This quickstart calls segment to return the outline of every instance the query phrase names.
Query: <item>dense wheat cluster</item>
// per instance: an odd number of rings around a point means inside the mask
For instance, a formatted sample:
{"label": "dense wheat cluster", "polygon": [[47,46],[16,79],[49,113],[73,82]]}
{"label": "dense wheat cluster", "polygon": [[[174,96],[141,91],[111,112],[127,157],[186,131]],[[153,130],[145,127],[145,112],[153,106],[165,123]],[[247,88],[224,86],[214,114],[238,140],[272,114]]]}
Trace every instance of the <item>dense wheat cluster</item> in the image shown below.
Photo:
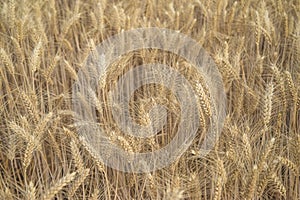
{"label": "dense wheat cluster", "polygon": [[[90,0],[60,1],[26,0],[22,1],[2,0],[0,4],[0,199],[132,199],[266,199],[300,199],[300,27],[299,23],[300,11],[300,0],[250,0],[246,1],[222,0],[217,1],[187,0],[160,0],[126,1]],[[121,172],[107,167],[100,162],[95,154],[78,136],[74,120],[77,116],[72,110],[72,85],[78,78],[78,72],[82,69],[87,58],[97,45],[107,38],[122,31],[144,27],[159,27],[180,31],[199,42],[215,62],[222,76],[227,98],[227,113],[222,132],[214,148],[204,157],[200,156],[198,145],[203,140],[201,131],[187,151],[172,165],[154,172],[138,174]],[[176,132],[178,117],[178,103],[167,88],[151,86],[147,89],[137,91],[131,103],[133,118],[140,124],[148,124],[147,113],[153,102],[166,105],[170,112],[166,126],[160,135],[144,140],[129,137],[114,126],[105,97],[95,96],[95,104],[99,103],[99,122],[105,129],[113,142],[130,152],[148,152],[160,148],[171,139]],[[111,71],[103,81],[103,94],[129,67],[154,61],[168,64],[177,63],[175,68],[191,80],[202,82],[187,61],[167,52],[160,52],[156,50],[140,50],[122,56],[116,63],[112,63]],[[210,108],[207,91],[201,87],[198,91],[199,103],[205,120],[209,114]]]}

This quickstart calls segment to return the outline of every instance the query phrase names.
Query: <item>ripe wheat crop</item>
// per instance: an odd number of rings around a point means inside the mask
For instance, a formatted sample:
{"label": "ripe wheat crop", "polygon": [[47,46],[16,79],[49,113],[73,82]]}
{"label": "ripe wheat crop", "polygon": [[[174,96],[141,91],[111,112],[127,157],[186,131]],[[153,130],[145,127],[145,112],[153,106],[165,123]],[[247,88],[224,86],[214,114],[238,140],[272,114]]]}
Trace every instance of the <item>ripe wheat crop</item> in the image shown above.
{"label": "ripe wheat crop", "polygon": [[[207,200],[256,199],[284,199],[295,200],[300,199],[300,12],[300,0],[248,0],[244,1],[224,0],[215,1],[195,0],[145,0],[141,1],[125,0],[88,0],[60,1],[26,0],[22,1],[10,0],[1,0],[0,5],[0,199],[10,200],[17,199],[199,199]],[[88,56],[94,52],[97,45],[112,35],[128,30],[148,27],[159,27],[178,31],[196,40],[212,58],[221,74],[226,94],[226,117],[222,131],[215,147],[203,158],[197,145],[203,141],[214,108],[210,104],[210,96],[201,75],[197,74],[187,60],[171,53],[153,49],[141,49],[124,55],[111,65],[105,76],[101,77],[98,93],[89,93],[97,110],[98,122],[95,126],[100,126],[105,130],[110,141],[128,152],[150,152],[165,146],[174,136],[181,118],[179,103],[170,90],[162,86],[150,85],[138,89],[129,103],[131,117],[140,125],[147,125],[151,119],[148,112],[151,107],[157,104],[163,105],[168,109],[166,124],[158,135],[143,140],[127,134],[118,128],[112,116],[112,107],[108,101],[107,94],[125,72],[138,65],[154,62],[168,64],[181,73],[190,83],[196,93],[201,129],[186,152],[171,165],[150,173],[126,173],[108,167],[99,160],[96,152],[78,135],[77,125],[73,120],[78,117],[72,108],[72,85],[79,79],[78,72],[83,69]],[[86,97],[82,97],[83,105]]]}

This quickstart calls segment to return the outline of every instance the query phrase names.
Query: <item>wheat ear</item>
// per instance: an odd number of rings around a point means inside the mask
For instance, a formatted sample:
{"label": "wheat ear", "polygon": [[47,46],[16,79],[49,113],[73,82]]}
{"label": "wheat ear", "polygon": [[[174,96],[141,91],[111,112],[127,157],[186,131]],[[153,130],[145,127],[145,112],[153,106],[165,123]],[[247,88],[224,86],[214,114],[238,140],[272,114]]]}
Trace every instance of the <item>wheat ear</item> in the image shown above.
{"label": "wheat ear", "polygon": [[41,60],[41,56],[43,48],[43,45],[42,40],[39,40],[39,41],[34,49],[33,53],[31,57],[31,69],[33,73],[37,71],[39,69]]}
{"label": "wheat ear", "polygon": [[68,192],[68,196],[70,200],[74,195],[79,187],[84,181],[88,175],[90,171],[90,169],[84,169],[83,171],[79,171],[80,175],[79,176],[74,182]]}
{"label": "wheat ear", "polygon": [[27,94],[26,94],[22,91],[20,91],[21,96],[22,100],[22,101],[24,104],[25,108],[28,113],[30,117],[33,121],[35,124],[39,120],[39,116],[37,110]]}
{"label": "wheat ear", "polygon": [[35,200],[36,198],[36,189],[33,183],[31,182],[30,182],[26,191],[26,200]]}
{"label": "wheat ear", "polygon": [[65,175],[63,178],[60,179],[52,186],[46,191],[45,192],[42,199],[45,200],[50,200],[67,185],[72,181],[73,181],[77,173],[75,172]]}
{"label": "wheat ear", "polygon": [[99,195],[100,191],[97,189],[95,189],[92,195],[89,199],[90,200],[98,200],[99,199]]}
{"label": "wheat ear", "polygon": [[15,72],[15,68],[11,59],[3,48],[0,48],[0,58],[2,62],[6,68],[9,72],[10,74],[14,74]]}
{"label": "wheat ear", "polygon": [[80,152],[74,139],[72,139],[71,143],[70,143],[72,155],[74,161],[78,171],[81,172],[84,170],[84,165],[81,157]]}
{"label": "wheat ear", "polygon": [[272,113],[272,104],[273,92],[274,88],[272,83],[271,83],[267,85],[266,90],[264,97],[263,115],[263,119],[265,127],[266,130],[268,126],[269,125]]}

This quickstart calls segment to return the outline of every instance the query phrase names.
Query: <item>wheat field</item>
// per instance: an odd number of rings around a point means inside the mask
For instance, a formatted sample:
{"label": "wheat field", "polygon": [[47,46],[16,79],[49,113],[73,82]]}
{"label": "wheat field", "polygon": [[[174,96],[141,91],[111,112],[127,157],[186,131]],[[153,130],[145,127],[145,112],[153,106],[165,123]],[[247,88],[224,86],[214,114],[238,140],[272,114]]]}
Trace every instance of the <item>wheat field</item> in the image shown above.
{"label": "wheat field", "polygon": [[[201,0],[145,0],[139,1],[127,0],[81,0],[67,1],[1,0],[0,5],[0,199],[6,200],[15,199],[33,200],[38,199],[171,199],[236,200],[245,199],[279,199],[296,200],[300,198],[300,1],[296,0],[218,0],[207,1]],[[82,69],[87,58],[97,45],[109,37],[122,31],[146,27],[157,27],[180,31],[198,42],[213,59],[222,77],[226,94],[226,117],[222,131],[215,146],[205,157],[201,157],[197,144],[202,141],[202,132],[199,133],[187,151],[171,165],[159,170],[147,173],[127,173],[110,168],[102,163],[88,145],[80,140],[74,121],[76,115],[72,108],[72,86],[78,79],[78,72]],[[170,91],[163,87],[150,86],[149,90],[142,89],[134,94],[137,100],[131,103],[133,117],[139,124],[148,124],[147,111],[152,104],[147,99],[168,106],[170,113],[167,123],[161,134],[146,141],[130,137],[116,128],[105,97],[96,99],[103,111],[99,117],[99,124],[104,127],[113,142],[130,152],[150,152],[161,147],[170,141],[178,123],[178,103]],[[153,61],[170,64],[179,63],[176,68],[191,80],[201,80],[187,61],[167,52],[143,49],[123,55],[116,63],[112,63],[111,71],[107,75],[102,92],[105,95],[113,84],[127,70],[133,66]],[[198,108],[204,112],[205,118],[210,109],[210,105],[203,103]],[[201,90],[196,95],[204,100],[208,98],[207,92]]]}

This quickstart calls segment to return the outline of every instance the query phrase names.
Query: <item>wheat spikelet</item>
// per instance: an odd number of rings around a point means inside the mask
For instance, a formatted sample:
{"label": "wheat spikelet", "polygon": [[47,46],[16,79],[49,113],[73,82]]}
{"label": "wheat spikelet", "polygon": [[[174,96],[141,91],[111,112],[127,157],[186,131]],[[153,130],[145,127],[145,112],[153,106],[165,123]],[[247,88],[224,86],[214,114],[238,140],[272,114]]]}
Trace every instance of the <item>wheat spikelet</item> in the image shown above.
{"label": "wheat spikelet", "polygon": [[16,22],[16,28],[15,26],[17,34],[16,37],[17,41],[20,42],[24,40],[24,28],[26,21],[27,18],[25,16],[24,19],[21,21]]}
{"label": "wheat spikelet", "polygon": [[8,159],[12,161],[14,158],[15,160],[16,150],[16,135],[12,134],[10,134],[7,139],[8,141],[7,140],[8,145],[7,146],[8,150],[7,151],[7,155]]}
{"label": "wheat spikelet", "polygon": [[76,133],[75,133],[67,128],[65,127],[63,127],[64,133],[65,134],[70,138],[77,142],[77,140]]}
{"label": "wheat spikelet", "polygon": [[147,187],[148,185],[151,192],[155,192],[155,191],[157,188],[153,175],[151,173],[147,173],[146,175]]}
{"label": "wheat spikelet", "polygon": [[247,159],[247,160],[251,161],[252,159],[252,154],[253,156],[252,151],[252,150],[249,139],[247,135],[247,134],[244,133],[242,137],[242,141],[244,145],[243,146],[245,147],[245,151]]}
{"label": "wheat spikelet", "polygon": [[14,51],[17,57],[18,61],[19,64],[23,63],[23,62],[25,59],[24,52],[23,52],[19,43],[17,39],[11,36],[11,39],[13,43],[14,47],[14,50],[16,51]]}
{"label": "wheat spikelet", "polygon": [[103,164],[100,162],[96,155],[97,154],[93,152],[89,147],[89,146],[83,137],[80,137],[80,140],[83,146],[88,153],[89,153],[93,160],[96,164],[97,166],[99,171],[101,172],[105,172]]}
{"label": "wheat spikelet", "polygon": [[74,180],[75,177],[77,173],[75,172],[71,173],[69,173],[64,176],[64,177],[60,179],[56,182],[48,189],[45,192],[42,198],[44,200],[51,200],[56,194],[60,192],[63,188],[64,187]]}
{"label": "wheat spikelet", "polygon": [[196,90],[198,98],[198,100],[200,103],[201,107],[204,111],[207,117],[211,117],[212,115],[210,100],[208,98],[206,93],[205,92],[201,83],[197,82],[196,85]]}
{"label": "wheat spikelet", "polygon": [[44,118],[40,120],[33,133],[33,135],[39,138],[40,138],[45,131],[46,129],[46,127],[51,120],[53,116],[53,113],[51,112],[47,114]]}
{"label": "wheat spikelet", "polygon": [[27,168],[29,165],[32,159],[34,151],[36,146],[34,142],[32,140],[35,140],[33,139],[31,140],[29,141],[27,145],[26,149],[24,153],[24,156],[23,163],[22,163],[24,167],[24,169],[28,169]]}
{"label": "wheat spikelet", "polygon": [[184,195],[183,197],[184,190],[181,190],[177,188],[173,188],[168,190],[167,189],[166,197],[165,195],[164,199],[169,200],[178,200],[183,199]]}
{"label": "wheat spikelet", "polygon": [[274,79],[275,83],[280,87],[278,87],[280,92],[279,93],[278,95],[280,95],[280,101],[282,102],[283,110],[282,112],[284,113],[285,112],[287,107],[286,94],[284,86],[284,82],[282,76],[281,76],[277,66],[275,65],[274,65],[270,68],[272,68],[274,76]]}
{"label": "wheat spikelet", "polygon": [[295,163],[288,159],[280,156],[276,157],[278,158],[278,161],[287,167],[294,172],[296,176],[297,175],[299,174],[299,168]]}
{"label": "wheat spikelet", "polygon": [[97,29],[98,25],[98,21],[95,13],[93,12],[91,12],[90,15],[91,22],[93,27],[95,28],[93,29]]}
{"label": "wheat spikelet", "polygon": [[72,199],[72,198],[75,194],[80,185],[82,184],[88,175],[90,170],[91,169],[84,169],[83,171],[79,171],[79,175],[75,181],[74,179],[74,182],[71,187],[68,191],[68,198],[71,199]]}
{"label": "wheat spikelet", "polygon": [[254,196],[256,190],[257,192],[257,183],[259,176],[263,169],[266,164],[266,160],[274,145],[275,139],[276,138],[272,138],[268,143],[268,144],[261,156],[259,161],[258,165],[254,165],[252,175],[249,179],[247,188],[247,199],[252,199]]}
{"label": "wheat spikelet", "polygon": [[257,48],[258,51],[259,49],[260,40],[261,34],[261,29],[259,28],[261,25],[259,13],[256,11],[255,12],[255,41]]}
{"label": "wheat spikelet", "polygon": [[266,147],[260,158],[258,167],[259,173],[262,170],[264,165],[265,165],[266,161],[267,158],[272,149],[273,149],[275,141],[275,138],[270,138],[272,139],[268,142]]}
{"label": "wheat spikelet", "polygon": [[259,29],[261,33],[264,37],[266,41],[268,44],[269,45],[273,44],[272,43],[272,38],[266,29],[265,29],[261,26],[256,27]]}
{"label": "wheat spikelet", "polygon": [[129,152],[133,152],[133,149],[130,144],[126,139],[126,138],[120,135],[119,134],[116,138],[116,139],[125,151]]}
{"label": "wheat spikelet", "polygon": [[268,174],[269,175],[267,172],[266,175],[263,176],[259,181],[257,188],[257,196],[260,197],[264,194],[263,193],[265,190],[269,180]]}
{"label": "wheat spikelet", "polygon": [[50,66],[45,70],[43,74],[47,83],[48,81],[50,84],[54,84],[53,83],[51,79],[51,75],[57,65],[57,63],[60,59],[60,57],[59,56],[55,56],[50,64]]}
{"label": "wheat spikelet", "polygon": [[1,199],[14,200],[15,199],[12,194],[9,188],[8,188],[4,186],[4,188],[1,188],[0,191],[0,197]]}
{"label": "wheat spikelet", "polygon": [[13,29],[15,22],[15,1],[13,0],[9,0],[8,5],[8,23],[10,28]]}
{"label": "wheat spikelet", "polygon": [[51,130],[48,130],[48,135],[51,143],[51,147],[53,147],[54,151],[59,158],[62,159],[61,154],[61,150]]}
{"label": "wheat spikelet", "polygon": [[284,33],[286,39],[289,35],[289,26],[288,17],[285,11],[283,14],[284,22],[283,20],[284,24]]}
{"label": "wheat spikelet", "polygon": [[9,122],[8,125],[9,128],[15,133],[25,139],[28,138],[30,138],[30,134],[27,132],[26,131],[23,127],[19,126],[16,122]]}
{"label": "wheat spikelet", "polygon": [[72,67],[67,60],[64,59],[64,61],[65,65],[66,63],[65,68],[69,73],[71,75],[72,79],[77,80],[78,80],[78,76],[76,72]]}
{"label": "wheat spikelet", "polygon": [[219,178],[218,176],[217,181],[215,188],[214,196],[214,200],[221,200],[222,186],[222,180],[220,176]]}
{"label": "wheat spikelet", "polygon": [[225,76],[227,80],[231,81],[234,80],[238,80],[238,77],[235,71],[234,71],[232,66],[228,60],[226,60],[218,55],[218,56],[215,57],[215,61],[218,66],[218,68],[222,74],[223,75]]}
{"label": "wheat spikelet", "polygon": [[281,13],[284,11],[283,5],[281,0],[278,0],[278,1],[277,5],[276,3],[278,11]]}
{"label": "wheat spikelet", "polygon": [[265,26],[264,27],[268,33],[270,33],[272,28],[271,29],[271,25],[272,25],[269,17],[269,13],[267,9],[266,9],[263,16]]}
{"label": "wheat spikelet", "polygon": [[249,200],[253,199],[256,188],[256,184],[259,174],[257,165],[254,165],[253,168],[251,177],[249,178],[249,182],[247,186],[247,192],[246,196],[247,195],[246,199],[248,200],[249,198]]}
{"label": "wheat spikelet", "polygon": [[282,183],[281,182],[277,175],[274,172],[271,177],[271,179],[274,184],[273,184],[275,188],[273,189],[276,189],[282,197],[286,198],[286,189]]}
{"label": "wheat spikelet", "polygon": [[39,116],[37,110],[30,99],[28,95],[24,94],[26,93],[22,91],[20,91],[20,93],[22,100],[23,103],[27,112],[28,112],[29,116],[33,121],[35,124],[39,120]]}
{"label": "wheat spikelet", "polygon": [[70,144],[73,158],[73,159],[77,168],[78,171],[81,172],[84,170],[84,164],[82,158],[80,154],[80,152],[74,139],[73,138]]}
{"label": "wheat spikelet", "polygon": [[208,16],[208,11],[207,13],[208,10],[206,6],[199,0],[198,0],[195,2],[197,6],[198,5],[201,9],[201,11],[204,13],[202,13],[205,17],[206,19]]}
{"label": "wheat spikelet", "polygon": [[65,23],[63,26],[61,33],[61,39],[65,39],[64,38],[68,32],[70,28],[76,21],[80,19],[81,15],[80,13],[74,13],[76,14],[67,21]]}
{"label": "wheat spikelet", "polygon": [[[92,89],[89,88],[88,91],[88,93],[92,100],[92,102],[96,108],[97,110],[100,114],[100,115],[103,114],[102,111],[103,113],[102,109],[102,105],[98,98],[97,97],[95,93]],[[101,79],[100,82],[102,82]]]}
{"label": "wheat spikelet", "polygon": [[[232,5],[230,12],[228,16],[228,23],[232,23],[234,19],[236,13],[236,9],[238,4],[238,1],[236,1],[233,3],[233,7]],[[230,31],[231,33],[231,30]]]}
{"label": "wheat spikelet", "polygon": [[263,177],[259,179],[259,182],[257,188],[257,196],[260,197],[262,196],[264,192],[268,187],[267,187],[270,181],[270,177],[271,177],[275,170],[276,166],[274,165],[276,163],[272,163],[274,164],[269,165],[266,166],[266,170],[261,174],[262,176]]}
{"label": "wheat spikelet", "polygon": [[35,47],[32,54],[31,58],[30,62],[31,60],[30,67],[33,74],[35,72],[40,68],[41,56],[43,49],[43,43],[41,39],[40,39],[36,46]]}
{"label": "wheat spikelet", "polygon": [[2,62],[9,72],[10,74],[14,74],[15,72],[15,68],[12,61],[6,52],[3,48],[0,48],[0,58]]}
{"label": "wheat spikelet", "polygon": [[36,198],[36,189],[33,183],[30,181],[26,191],[26,200],[35,200]]}
{"label": "wheat spikelet", "polygon": [[241,114],[241,112],[243,109],[244,98],[245,90],[243,86],[241,86],[241,90],[239,95],[238,96],[236,107],[236,111],[238,118]]}
{"label": "wheat spikelet", "polygon": [[219,200],[221,199],[222,189],[223,185],[226,183],[227,179],[227,175],[226,171],[224,167],[223,161],[219,158],[216,161],[217,168],[216,169],[216,170],[218,174],[217,176],[218,176],[216,185],[215,189],[214,200]]}
{"label": "wheat spikelet", "polygon": [[290,96],[290,101],[293,103],[291,104],[295,103],[295,102],[297,98],[296,91],[293,80],[292,79],[290,72],[286,71],[284,73],[284,78],[287,85],[288,92]]}
{"label": "wheat spikelet", "polygon": [[272,113],[272,102],[274,87],[273,88],[273,83],[269,83],[266,88],[266,91],[264,97],[263,114],[263,120],[266,130],[268,126],[269,125]]}
{"label": "wheat spikelet", "polygon": [[39,143],[38,139],[31,135],[21,127],[15,123],[10,121],[9,126],[14,132],[22,137],[27,141],[27,145],[25,150],[24,155],[23,163],[24,169],[27,169],[32,159],[33,153],[36,147],[38,147]]}
{"label": "wheat spikelet", "polygon": [[99,195],[100,191],[97,189],[95,189],[92,195],[89,199],[90,200],[98,200],[99,199]]}

